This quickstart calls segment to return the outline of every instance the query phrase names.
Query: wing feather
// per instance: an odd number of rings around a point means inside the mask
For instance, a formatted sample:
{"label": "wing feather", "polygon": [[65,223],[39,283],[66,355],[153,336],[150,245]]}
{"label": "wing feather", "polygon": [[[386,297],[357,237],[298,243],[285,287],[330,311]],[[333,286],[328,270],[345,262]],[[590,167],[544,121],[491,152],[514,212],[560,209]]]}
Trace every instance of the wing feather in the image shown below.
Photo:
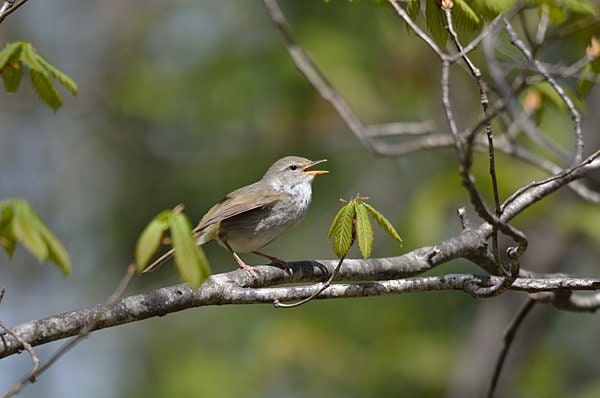
{"label": "wing feather", "polygon": [[[222,200],[211,208],[203,217],[193,231],[198,232],[213,224],[220,222],[226,219],[258,208],[271,206],[281,199],[281,193],[272,189],[260,192],[260,195],[256,194],[256,183],[241,188],[230,193]],[[248,195],[252,193],[253,201],[248,201]]]}

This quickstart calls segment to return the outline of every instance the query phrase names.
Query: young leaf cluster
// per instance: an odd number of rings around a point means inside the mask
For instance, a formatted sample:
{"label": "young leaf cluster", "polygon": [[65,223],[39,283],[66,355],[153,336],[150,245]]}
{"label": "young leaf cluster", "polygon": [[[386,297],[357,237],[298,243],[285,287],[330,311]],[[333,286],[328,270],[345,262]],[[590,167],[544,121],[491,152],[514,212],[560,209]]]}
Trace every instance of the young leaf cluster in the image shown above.
{"label": "young leaf cluster", "polygon": [[395,240],[401,244],[402,240],[392,224],[378,211],[372,206],[365,202],[365,198],[357,195],[357,197],[345,203],[336,215],[329,229],[328,238],[332,240],[332,247],[335,255],[339,258],[345,257],[348,253],[354,242],[357,241],[360,251],[364,258],[368,258],[372,250],[374,238],[373,230],[371,222],[371,218],[375,220],[382,229]]}
{"label": "young leaf cluster", "polygon": [[0,201],[0,243],[10,257],[14,254],[17,242],[22,244],[40,261],[49,260],[58,266],[66,276],[71,272],[71,262],[67,252],[64,247],[54,234],[46,226],[31,207],[23,199],[7,199]]}
{"label": "young leaf cluster", "polygon": [[[446,19],[442,4],[451,9],[454,27],[460,32],[475,32],[481,29],[484,21],[490,21],[500,13],[509,9],[515,4],[515,0],[453,0],[444,2],[440,0],[409,0],[405,10],[413,20],[417,19],[424,8],[425,23],[433,39],[442,47],[446,44],[448,37],[448,32],[446,28]],[[569,13],[592,15],[597,12],[592,0],[530,0],[532,5],[549,7],[553,21],[564,20]]]}
{"label": "young leaf cluster", "polygon": [[20,86],[23,74],[24,65],[28,67],[31,82],[34,89],[41,100],[56,112],[62,105],[62,98],[55,85],[55,80],[69,90],[73,96],[77,95],[78,89],[76,83],[67,75],[52,64],[36,51],[32,44],[24,41],[16,41],[7,44],[4,49],[0,51],[0,74],[4,82],[5,88],[8,92],[16,92]]}
{"label": "young leaf cluster", "polygon": [[180,207],[173,210],[165,210],[153,218],[144,229],[137,242],[135,253],[135,260],[138,271],[142,272],[161,245],[165,231],[170,230],[170,239],[174,252],[175,265],[182,279],[198,288],[211,273],[208,261],[202,249],[197,244],[192,232],[192,227],[187,217],[182,213]]}

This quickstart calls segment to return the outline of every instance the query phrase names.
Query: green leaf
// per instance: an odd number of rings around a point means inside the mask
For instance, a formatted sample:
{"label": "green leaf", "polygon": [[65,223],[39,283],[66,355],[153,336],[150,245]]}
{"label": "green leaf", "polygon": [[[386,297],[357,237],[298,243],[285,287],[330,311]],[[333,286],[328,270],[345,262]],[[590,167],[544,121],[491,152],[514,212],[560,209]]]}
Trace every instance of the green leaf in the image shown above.
{"label": "green leaf", "polygon": [[7,63],[12,60],[18,59],[22,48],[23,42],[18,41],[16,42],[8,43],[2,51],[0,51],[0,70],[2,70]]}
{"label": "green leaf", "polygon": [[16,247],[17,240],[12,230],[12,221],[14,214],[13,208],[9,201],[0,201],[0,243],[5,249],[9,257],[12,258]]}
{"label": "green leaf", "polygon": [[421,4],[420,0],[410,0],[406,8],[406,11],[409,16],[413,21],[418,17],[420,10]]}
{"label": "green leaf", "polygon": [[369,257],[372,250],[374,238],[371,222],[369,218],[369,214],[364,202],[358,200],[355,206],[356,212],[356,234],[359,247],[364,259]]}
{"label": "green leaf", "polygon": [[19,87],[22,77],[23,70],[22,69],[22,63],[19,61],[12,61],[5,65],[1,72],[5,87],[7,92],[16,93]]}
{"label": "green leaf", "polygon": [[18,199],[8,199],[0,202],[0,242],[5,248],[10,257],[13,254],[17,241],[21,242],[39,261],[49,260],[55,264],[62,270],[64,274],[69,274],[72,270],[70,259],[67,252],[64,247],[57,238],[45,225],[30,206],[25,201]]}
{"label": "green leaf", "polygon": [[188,219],[181,213],[177,213],[172,215],[170,222],[170,228],[174,250],[175,264],[183,280],[191,284],[195,287],[199,287],[205,279],[209,276],[210,272],[208,262],[201,248],[197,245],[192,233],[191,225]]}
{"label": "green leaf", "polygon": [[31,81],[34,88],[40,99],[53,109],[56,112],[62,105],[62,100],[60,95],[57,90],[52,83],[48,74],[46,73],[41,73],[36,70],[32,69],[30,72]]}
{"label": "green leaf", "polygon": [[427,28],[431,34],[431,36],[438,45],[444,47],[446,43],[448,38],[448,34],[445,28],[446,22],[444,14],[439,5],[435,0],[426,0],[426,8],[425,12]]}
{"label": "green leaf", "polygon": [[37,227],[41,228],[39,230],[45,241],[47,245],[49,253],[48,260],[49,260],[58,266],[65,275],[69,275],[71,273],[72,269],[70,258],[67,251],[59,240],[53,232],[46,228],[44,224],[39,219],[40,225]]}
{"label": "green leaf", "polygon": [[171,210],[165,210],[150,221],[141,234],[137,242],[135,252],[136,265],[139,272],[141,272],[155,253],[160,245],[161,240],[164,233],[169,227],[168,221],[171,214]]}
{"label": "green leaf", "polygon": [[54,79],[70,91],[72,95],[77,95],[78,91],[78,87],[74,80],[60,70],[37,52],[31,43],[19,41],[8,44],[0,53],[0,72],[2,76],[6,90],[10,92],[16,92],[19,88],[22,77],[24,64],[29,68],[31,81],[34,88],[40,99],[55,111],[61,107],[62,101],[60,94],[54,84]]}
{"label": "green leaf", "polygon": [[383,215],[370,205],[366,203],[362,204],[364,205],[371,215],[377,222],[382,229],[389,235],[394,239],[400,243],[402,243],[402,240],[397,232],[393,226]]}
{"label": "green leaf", "polygon": [[46,69],[39,61],[37,52],[31,43],[23,42],[22,45],[21,56],[21,60],[32,70],[30,71],[35,71],[41,74],[48,76],[48,73]]}
{"label": "green leaf", "polygon": [[54,234],[45,225],[29,205],[24,201],[17,199],[8,201],[12,207],[14,212],[12,220],[12,230],[16,239],[24,245],[40,261],[49,260],[55,264],[67,275],[71,272],[72,266],[67,251]]}
{"label": "green leaf", "polygon": [[78,88],[76,83],[67,75],[52,64],[42,56],[40,54],[36,54],[36,58],[40,64],[41,64],[45,67],[52,77],[59,81],[62,85],[70,91],[73,96],[76,96],[78,92]]}
{"label": "green leaf", "polygon": [[40,261],[47,259],[49,254],[47,246],[38,228],[37,217],[30,207],[24,202],[16,199],[13,204],[14,215],[12,221],[12,227],[15,237]]}
{"label": "green leaf", "polygon": [[333,240],[332,245],[334,253],[339,259],[347,255],[354,241],[354,229],[355,201],[350,201],[341,208],[335,218],[330,229],[329,237],[333,236]]}
{"label": "green leaf", "polygon": [[346,205],[343,205],[338,212],[334,218],[330,226],[330,228],[328,232],[328,239],[332,238],[341,219],[344,215],[346,210]]}
{"label": "green leaf", "polygon": [[482,23],[482,19],[478,15],[465,0],[454,0],[454,7],[452,11],[453,22],[457,28],[468,31],[473,31],[481,27]]}

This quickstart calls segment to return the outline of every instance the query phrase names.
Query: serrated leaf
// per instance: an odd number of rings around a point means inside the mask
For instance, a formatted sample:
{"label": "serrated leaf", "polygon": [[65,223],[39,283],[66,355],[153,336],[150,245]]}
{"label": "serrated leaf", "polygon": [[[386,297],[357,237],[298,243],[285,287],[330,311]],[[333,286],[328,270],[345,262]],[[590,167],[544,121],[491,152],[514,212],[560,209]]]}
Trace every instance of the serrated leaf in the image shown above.
{"label": "serrated leaf", "polygon": [[35,221],[36,216],[28,205],[21,201],[15,200],[13,204],[12,203],[14,214],[12,221],[12,229],[15,236],[40,262],[48,258],[48,248],[43,238],[38,229],[38,225]]}
{"label": "serrated leaf", "polygon": [[333,236],[332,247],[335,255],[339,258],[346,256],[350,249],[354,241],[354,227],[355,205],[355,201],[350,201],[342,207],[334,219],[334,221],[330,230],[330,236]]}
{"label": "serrated leaf", "polygon": [[42,64],[52,77],[59,81],[62,85],[70,91],[73,96],[76,96],[78,92],[78,88],[76,82],[67,75],[52,64],[42,56],[40,54],[36,54],[36,58],[40,64]]}
{"label": "serrated leaf", "polygon": [[376,221],[383,230],[394,239],[400,243],[402,243],[402,240],[397,232],[393,226],[382,214],[369,204],[364,203],[364,205],[371,215]]}
{"label": "serrated leaf", "polygon": [[410,18],[414,21],[417,17],[420,11],[421,4],[420,0],[410,0],[408,4],[407,3],[406,11]]}
{"label": "serrated leaf", "polygon": [[426,24],[428,29],[432,37],[436,43],[442,47],[444,47],[446,43],[448,38],[448,34],[444,26],[446,23],[444,13],[441,9],[439,4],[434,0],[426,0],[426,10],[425,8]]}
{"label": "serrated leaf", "polygon": [[465,0],[454,0],[454,7],[452,11],[453,22],[457,28],[468,31],[473,31],[482,26],[482,20],[478,15]]}
{"label": "serrated leaf", "polygon": [[9,63],[7,63],[1,71],[2,76],[4,83],[5,88],[7,92],[14,93],[18,91],[22,77],[22,63],[18,61],[12,61]]}
{"label": "serrated leaf", "polygon": [[21,200],[15,199],[10,201],[14,214],[12,219],[11,228],[15,238],[25,246],[40,261],[49,260],[59,267],[65,275],[69,274],[72,268],[70,259],[66,250],[52,231],[50,231],[28,204]]}
{"label": "serrated leaf", "polygon": [[143,271],[149,261],[156,252],[160,245],[163,234],[169,227],[168,219],[171,213],[170,209],[162,212],[150,221],[141,234],[137,242],[135,252],[136,265],[139,272]]}
{"label": "serrated leaf", "polygon": [[197,245],[195,240],[192,235],[192,229],[189,220],[181,213],[177,213],[172,215],[170,222],[170,228],[176,266],[183,280],[191,284],[195,287],[199,287],[202,283],[210,274],[208,262],[201,248]]}
{"label": "serrated leaf", "polygon": [[7,63],[12,60],[17,59],[22,48],[23,42],[18,41],[16,42],[8,43],[2,51],[0,51],[0,70],[2,70]]}
{"label": "serrated leaf", "polygon": [[65,275],[69,275],[71,273],[72,269],[70,258],[66,249],[58,239],[54,233],[48,229],[42,224],[40,219],[40,231],[47,245],[49,253],[48,258],[53,263],[58,266]]}
{"label": "serrated leaf", "polygon": [[12,235],[12,239],[9,234],[0,233],[0,243],[4,248],[10,259],[13,255],[16,248],[17,240]]}
{"label": "serrated leaf", "polygon": [[369,257],[372,250],[374,238],[371,222],[369,218],[369,214],[364,202],[361,201],[356,203],[355,207],[356,215],[356,235],[360,251],[365,259]]}
{"label": "serrated leaf", "polygon": [[334,218],[330,226],[330,228],[328,232],[328,239],[332,238],[332,236],[334,236],[335,231],[340,220],[345,213],[346,209],[346,205],[343,205],[338,212]]}
{"label": "serrated leaf", "polygon": [[31,43],[23,42],[22,45],[20,58],[23,62],[26,65],[32,70],[30,71],[35,71],[48,77],[48,72],[44,66],[40,63],[38,59],[38,55],[36,51]]}
{"label": "serrated leaf", "polygon": [[34,88],[40,99],[53,109],[56,112],[62,105],[62,100],[60,94],[54,86],[48,74],[40,73],[36,70],[31,69],[30,73],[31,81]]}
{"label": "serrated leaf", "polygon": [[12,206],[8,201],[0,201],[0,243],[5,249],[9,257],[12,258],[16,247],[17,240],[12,230],[12,221],[14,213]]}

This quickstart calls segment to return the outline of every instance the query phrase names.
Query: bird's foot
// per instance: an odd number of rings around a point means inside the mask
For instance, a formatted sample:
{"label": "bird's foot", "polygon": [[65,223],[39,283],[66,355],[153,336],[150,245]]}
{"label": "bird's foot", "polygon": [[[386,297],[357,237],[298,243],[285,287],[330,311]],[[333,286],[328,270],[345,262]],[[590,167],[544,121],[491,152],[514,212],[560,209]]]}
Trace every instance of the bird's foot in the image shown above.
{"label": "bird's foot", "polygon": [[239,261],[238,264],[240,268],[240,269],[244,270],[250,274],[250,275],[253,279],[257,279],[258,277],[258,273],[254,267],[243,262],[244,261]]}
{"label": "bird's foot", "polygon": [[291,275],[293,273],[293,269],[290,264],[286,261],[273,256],[268,255],[260,252],[254,251],[253,253],[271,260],[270,266],[273,266],[279,268],[283,270]]}

